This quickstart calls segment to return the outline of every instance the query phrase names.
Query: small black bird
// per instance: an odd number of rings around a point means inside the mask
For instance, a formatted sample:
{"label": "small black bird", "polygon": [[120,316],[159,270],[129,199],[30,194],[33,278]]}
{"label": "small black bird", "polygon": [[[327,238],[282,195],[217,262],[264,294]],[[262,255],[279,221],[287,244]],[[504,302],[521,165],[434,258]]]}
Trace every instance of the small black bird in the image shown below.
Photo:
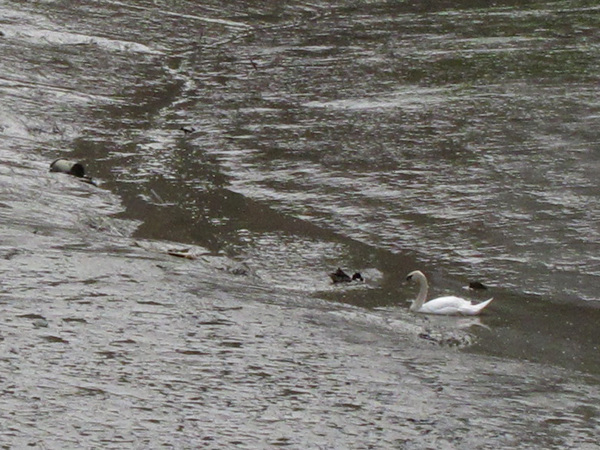
{"label": "small black bird", "polygon": [[483,283],[476,281],[469,283],[469,288],[475,290],[485,290],[488,288]]}
{"label": "small black bird", "polygon": [[190,134],[196,131],[195,130],[193,127],[189,126],[183,126],[179,129],[182,131],[186,134]]}
{"label": "small black bird", "polygon": [[361,274],[357,272],[352,275],[352,278],[347,274],[339,267],[336,272],[329,273],[330,278],[332,279],[333,283],[345,282],[360,281],[364,281],[364,280]]}

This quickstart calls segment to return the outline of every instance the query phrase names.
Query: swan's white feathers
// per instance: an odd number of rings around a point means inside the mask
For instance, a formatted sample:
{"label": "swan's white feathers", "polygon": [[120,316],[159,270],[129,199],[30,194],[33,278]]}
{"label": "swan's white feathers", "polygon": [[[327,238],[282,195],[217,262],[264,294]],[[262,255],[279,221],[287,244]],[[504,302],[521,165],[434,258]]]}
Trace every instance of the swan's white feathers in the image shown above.
{"label": "swan's white feathers", "polygon": [[430,300],[423,304],[423,306],[417,311],[421,313],[448,315],[474,315],[481,311],[492,299],[486,301],[478,304],[472,304],[469,300],[454,296],[446,296]]}
{"label": "swan's white feathers", "polygon": [[428,286],[427,280],[424,274],[419,271],[414,271],[407,276],[407,280],[415,281],[419,283],[420,289],[417,299],[413,303],[410,308],[411,311],[420,313],[446,315],[478,315],[493,299],[491,298],[483,302],[476,304],[472,304],[471,301],[455,296],[446,296],[426,301]]}

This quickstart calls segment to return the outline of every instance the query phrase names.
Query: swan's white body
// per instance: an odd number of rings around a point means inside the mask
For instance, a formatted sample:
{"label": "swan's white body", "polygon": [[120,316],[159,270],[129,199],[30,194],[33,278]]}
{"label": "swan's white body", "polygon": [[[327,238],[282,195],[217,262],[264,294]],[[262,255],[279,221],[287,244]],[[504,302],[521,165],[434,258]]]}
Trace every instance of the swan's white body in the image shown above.
{"label": "swan's white body", "polygon": [[468,300],[454,296],[448,296],[436,298],[426,302],[428,290],[428,285],[426,277],[422,272],[417,270],[412,272],[407,276],[407,280],[418,282],[420,289],[417,298],[410,306],[410,311],[420,313],[429,314],[452,315],[477,315],[494,299],[490,299],[478,304],[473,304]]}

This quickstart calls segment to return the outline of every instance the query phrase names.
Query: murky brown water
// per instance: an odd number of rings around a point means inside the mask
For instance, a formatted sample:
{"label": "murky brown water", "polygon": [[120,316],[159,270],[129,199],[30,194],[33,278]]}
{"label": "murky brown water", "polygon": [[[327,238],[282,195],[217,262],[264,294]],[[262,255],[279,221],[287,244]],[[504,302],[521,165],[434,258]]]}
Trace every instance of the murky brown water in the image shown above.
{"label": "murky brown water", "polygon": [[[72,448],[596,448],[599,435],[598,283],[599,269],[598,6],[576,1],[460,3],[330,2],[221,3],[80,1],[0,3],[0,160],[0,314],[0,443],[7,447]],[[487,314],[478,319],[421,317],[406,312],[416,288],[401,283],[402,276],[416,267],[430,274],[433,293],[458,292],[471,280],[485,281],[492,289],[472,298],[496,297]],[[46,170],[57,156],[81,160],[100,188]],[[333,286],[326,274],[338,266],[364,273],[366,284]],[[195,259],[178,258],[167,253],[189,249]]]}

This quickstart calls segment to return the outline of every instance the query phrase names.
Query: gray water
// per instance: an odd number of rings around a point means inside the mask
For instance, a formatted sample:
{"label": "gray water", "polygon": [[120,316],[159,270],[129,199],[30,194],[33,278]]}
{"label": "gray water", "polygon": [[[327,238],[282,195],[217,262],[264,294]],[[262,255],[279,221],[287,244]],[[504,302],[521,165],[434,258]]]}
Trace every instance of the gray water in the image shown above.
{"label": "gray water", "polygon": [[[0,5],[0,129],[1,305],[0,338],[0,441],[5,447],[76,448],[224,448],[597,448],[598,432],[599,207],[598,6],[588,2],[435,2],[239,2],[225,7],[220,2],[14,2]],[[477,319],[421,317],[406,312],[416,288],[401,281],[415,267],[429,275],[433,295],[454,292],[476,299],[496,298],[483,317]],[[46,169],[57,156],[80,160],[100,185],[96,187]],[[365,284],[332,286],[327,274],[339,267],[365,274]],[[475,279],[491,287],[480,294],[462,288]],[[176,258],[172,252],[193,254],[194,258]]]}

